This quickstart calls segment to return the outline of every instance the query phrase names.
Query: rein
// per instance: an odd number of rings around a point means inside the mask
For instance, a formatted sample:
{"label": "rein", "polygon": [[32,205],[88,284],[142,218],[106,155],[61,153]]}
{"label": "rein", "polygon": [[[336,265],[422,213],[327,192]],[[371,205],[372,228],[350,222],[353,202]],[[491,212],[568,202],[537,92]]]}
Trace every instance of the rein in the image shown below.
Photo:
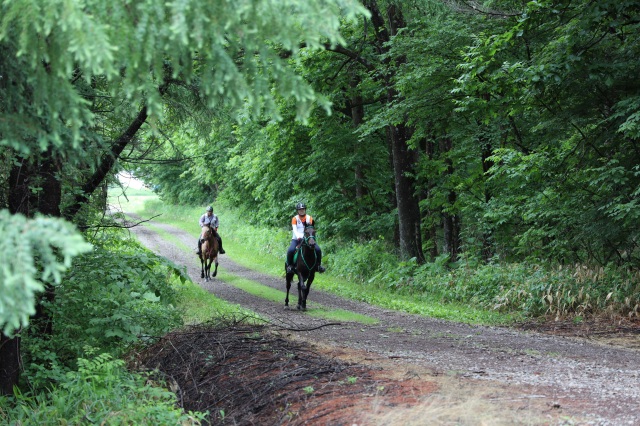
{"label": "rein", "polygon": [[[303,242],[302,243],[298,249],[298,253],[304,264],[308,269],[310,271],[316,266],[317,260],[317,252],[308,244],[308,240],[312,239],[317,239],[317,237],[312,235],[313,236],[307,236],[303,238]],[[313,249],[314,257],[314,262],[312,266],[309,266],[304,257],[302,247],[305,246],[309,247]]]}

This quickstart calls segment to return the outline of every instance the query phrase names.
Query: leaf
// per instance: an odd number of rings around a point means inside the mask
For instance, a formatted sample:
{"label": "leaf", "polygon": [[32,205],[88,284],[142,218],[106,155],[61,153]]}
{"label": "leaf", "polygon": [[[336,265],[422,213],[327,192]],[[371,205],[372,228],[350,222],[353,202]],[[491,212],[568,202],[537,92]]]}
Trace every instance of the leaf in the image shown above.
{"label": "leaf", "polygon": [[72,225],[61,219],[40,217],[30,220],[19,214],[12,215],[6,210],[0,210],[0,217],[0,285],[0,326],[5,334],[9,335],[15,330],[28,324],[29,317],[35,313],[35,298],[44,288],[43,282],[53,279],[54,283],[59,284],[65,271],[69,268],[74,257],[90,250],[92,246],[85,241]]}

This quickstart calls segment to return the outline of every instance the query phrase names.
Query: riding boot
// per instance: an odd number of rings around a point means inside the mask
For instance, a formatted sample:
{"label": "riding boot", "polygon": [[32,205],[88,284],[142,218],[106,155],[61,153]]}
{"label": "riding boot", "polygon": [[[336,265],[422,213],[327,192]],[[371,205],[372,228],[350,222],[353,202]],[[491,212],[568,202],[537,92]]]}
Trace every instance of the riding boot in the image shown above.
{"label": "riding boot", "polygon": [[292,273],[294,272],[293,261],[293,255],[289,256],[289,253],[287,253],[286,268],[286,273]]}
{"label": "riding boot", "polygon": [[321,265],[322,256],[321,253],[317,255],[317,264],[318,262],[317,271],[320,273],[324,273],[326,270],[326,268]]}
{"label": "riding boot", "polygon": [[198,242],[197,255],[200,256],[202,255],[202,247],[201,249],[202,244],[202,240],[199,239]]}
{"label": "riding boot", "polygon": [[225,252],[222,246],[222,241],[220,236],[218,234],[217,238],[219,245],[219,253],[221,254],[225,254]]}

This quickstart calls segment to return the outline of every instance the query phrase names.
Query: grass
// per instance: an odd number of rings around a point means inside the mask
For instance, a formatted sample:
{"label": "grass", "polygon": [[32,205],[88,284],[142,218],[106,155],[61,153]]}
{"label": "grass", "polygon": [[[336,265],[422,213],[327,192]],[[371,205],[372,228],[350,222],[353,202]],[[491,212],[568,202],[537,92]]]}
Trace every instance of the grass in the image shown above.
{"label": "grass", "polygon": [[[425,316],[474,324],[487,324],[492,325],[513,323],[513,316],[457,303],[441,303],[441,301],[423,294],[406,295],[365,283],[354,282],[334,276],[329,272],[315,277],[314,287],[343,297],[364,302],[385,308],[417,314]],[[286,249],[288,245],[289,232],[276,233],[278,238],[265,239],[264,235],[274,235],[273,230],[265,230],[254,228],[235,218],[229,211],[213,209],[220,219],[220,230],[227,254],[234,262],[256,271],[278,277],[282,274]],[[127,193],[127,202],[122,204],[126,211],[135,212],[145,217],[162,214],[154,220],[171,225],[188,232],[196,239],[200,229],[197,222],[204,209],[198,206],[176,206],[163,203],[150,191],[140,190],[135,193]],[[250,284],[223,272],[219,272],[220,279],[265,299],[283,301],[285,293],[272,289],[259,288],[257,283]],[[322,314],[324,318],[348,318],[349,314],[329,310]],[[313,314],[321,315],[323,307],[319,307]],[[368,321],[365,317],[355,321]],[[185,251],[192,247],[183,247]]]}
{"label": "grass", "polygon": [[178,291],[178,305],[182,312],[182,316],[186,326],[189,325],[203,323],[221,317],[231,317],[237,316],[248,317],[256,315],[238,305],[231,304],[218,298],[204,289],[192,282],[187,282],[187,284],[181,286]]}

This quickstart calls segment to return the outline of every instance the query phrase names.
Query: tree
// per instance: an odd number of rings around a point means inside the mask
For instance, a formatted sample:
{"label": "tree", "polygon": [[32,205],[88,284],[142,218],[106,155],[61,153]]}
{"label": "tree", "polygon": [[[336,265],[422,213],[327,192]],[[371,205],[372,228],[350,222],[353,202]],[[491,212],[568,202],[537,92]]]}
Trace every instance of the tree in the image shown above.
{"label": "tree", "polygon": [[[638,230],[634,224],[640,212],[637,208],[638,181],[638,84],[636,79],[638,46],[634,41],[640,28],[637,2],[544,1],[529,3],[520,17],[501,31],[485,37],[468,51],[466,71],[460,80],[469,96],[464,106],[477,112],[487,121],[495,121],[498,116],[508,125],[507,143],[500,149],[494,149],[491,159],[492,211],[487,212],[503,239],[507,236],[516,253],[525,253],[535,258],[557,259],[562,262],[604,265],[614,262],[620,265],[638,266]],[[485,99],[477,94],[490,94]]]}
{"label": "tree", "polygon": [[[300,79],[280,56],[281,49],[287,49],[295,58],[302,43],[312,50],[342,42],[337,28],[340,17],[351,19],[364,10],[353,0],[332,0],[313,2],[286,0],[275,3],[261,0],[214,3],[197,1],[171,2],[118,3],[95,1],[39,1],[17,0],[0,5],[0,50],[5,58],[0,65],[0,144],[8,148],[9,182],[3,185],[9,193],[7,200],[12,212],[23,211],[31,218],[37,213],[83,222],[83,207],[114,170],[123,151],[144,132],[158,131],[174,119],[178,122],[190,117],[171,113],[186,103],[199,110],[250,105],[254,113],[278,114],[271,90],[296,100],[300,119],[307,115],[314,100],[313,90]],[[5,393],[16,384],[15,372],[1,370],[0,382]],[[0,352],[0,365],[15,365],[15,352]],[[82,246],[72,239],[62,252],[77,253]],[[14,278],[11,273],[0,281],[0,293],[4,293]],[[51,246],[58,235],[44,234],[52,239],[42,242]],[[17,248],[4,245],[6,254]],[[6,311],[4,299],[0,311]],[[78,174],[65,174],[72,170]]]}

